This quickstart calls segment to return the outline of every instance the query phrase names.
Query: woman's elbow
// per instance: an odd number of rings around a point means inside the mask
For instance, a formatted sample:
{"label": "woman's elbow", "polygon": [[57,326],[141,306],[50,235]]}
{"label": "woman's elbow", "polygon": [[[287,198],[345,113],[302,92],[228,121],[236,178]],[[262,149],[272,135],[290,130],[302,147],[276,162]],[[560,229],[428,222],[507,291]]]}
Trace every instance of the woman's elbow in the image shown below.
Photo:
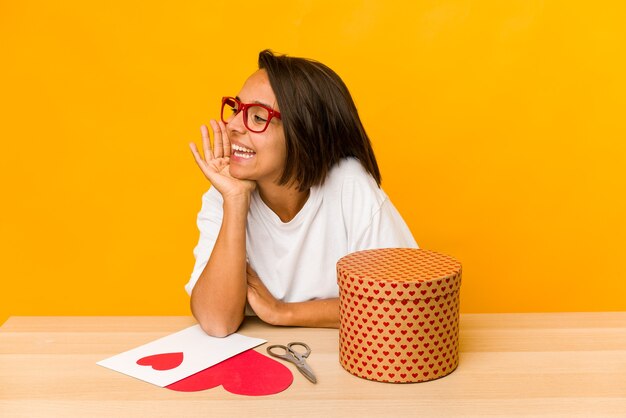
{"label": "woman's elbow", "polygon": [[215,312],[215,309],[211,310],[208,306],[204,305],[198,303],[198,299],[192,294],[190,305],[192,313],[198,323],[205,333],[213,337],[223,338],[236,332],[244,320],[243,309],[240,315],[235,315],[222,312]]}
{"label": "woman's elbow", "polygon": [[236,325],[234,324],[229,324],[219,323],[215,321],[209,320],[201,320],[197,318],[198,322],[200,326],[207,335],[214,337],[221,338],[226,337],[236,332],[239,327],[240,323]]}
{"label": "woman's elbow", "polygon": [[236,332],[243,321],[243,315],[239,318],[216,318],[215,316],[204,313],[199,313],[192,309],[193,314],[203,331],[210,336],[221,338],[225,337]]}

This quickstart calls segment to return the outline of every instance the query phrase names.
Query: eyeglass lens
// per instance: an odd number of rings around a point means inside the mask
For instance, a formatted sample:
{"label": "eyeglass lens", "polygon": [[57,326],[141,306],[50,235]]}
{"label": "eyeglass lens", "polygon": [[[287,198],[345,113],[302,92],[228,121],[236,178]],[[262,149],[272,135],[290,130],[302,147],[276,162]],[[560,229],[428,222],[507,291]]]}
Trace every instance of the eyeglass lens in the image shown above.
{"label": "eyeglass lens", "polygon": [[221,116],[223,122],[227,123],[235,117],[240,111],[240,107],[243,107],[243,111],[244,123],[247,129],[253,132],[261,132],[265,130],[269,120],[269,113],[267,109],[262,106],[253,104],[249,105],[244,105],[233,98],[228,98],[224,100],[222,107]]}

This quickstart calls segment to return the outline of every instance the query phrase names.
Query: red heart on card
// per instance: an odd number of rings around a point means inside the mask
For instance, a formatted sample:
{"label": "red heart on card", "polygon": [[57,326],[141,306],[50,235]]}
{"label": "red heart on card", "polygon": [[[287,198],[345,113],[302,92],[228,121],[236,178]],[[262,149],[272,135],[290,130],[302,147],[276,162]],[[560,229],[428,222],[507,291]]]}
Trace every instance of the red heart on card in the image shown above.
{"label": "red heart on card", "polygon": [[290,370],[282,364],[268,357],[250,349],[179,381],[165,387],[172,390],[186,392],[206,390],[222,385],[226,391],[236,394],[254,396],[269,395],[281,392],[290,386],[293,381],[293,376]]}
{"label": "red heart on card", "polygon": [[137,364],[144,366],[151,366],[155,370],[163,371],[173,369],[177,367],[182,363],[183,359],[183,352],[177,352],[175,353],[166,353],[147,356],[137,360]]}

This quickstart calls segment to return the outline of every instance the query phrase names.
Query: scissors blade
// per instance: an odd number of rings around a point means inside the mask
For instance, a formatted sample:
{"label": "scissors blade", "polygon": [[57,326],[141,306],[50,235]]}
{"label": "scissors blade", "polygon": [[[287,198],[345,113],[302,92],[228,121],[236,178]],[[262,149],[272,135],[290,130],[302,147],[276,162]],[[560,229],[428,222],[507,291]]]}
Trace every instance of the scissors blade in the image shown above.
{"label": "scissors blade", "polygon": [[306,362],[304,362],[296,364],[299,371],[309,380],[313,383],[317,383],[316,377],[315,376],[313,372]]}

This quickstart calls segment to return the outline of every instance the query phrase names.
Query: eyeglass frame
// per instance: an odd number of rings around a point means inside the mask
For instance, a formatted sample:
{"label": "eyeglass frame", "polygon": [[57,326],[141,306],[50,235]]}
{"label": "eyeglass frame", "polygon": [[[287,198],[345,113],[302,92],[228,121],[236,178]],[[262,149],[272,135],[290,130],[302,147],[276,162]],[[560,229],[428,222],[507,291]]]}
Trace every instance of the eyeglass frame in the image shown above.
{"label": "eyeglass frame", "polygon": [[[220,116],[221,119],[224,124],[228,124],[228,121],[224,119],[224,110],[227,100],[233,100],[238,104],[237,112],[233,114],[228,118],[230,119],[236,117],[239,113],[243,112],[243,121],[246,128],[250,131],[256,133],[261,133],[266,131],[272,119],[275,118],[281,119],[281,115],[280,112],[260,103],[244,103],[236,97],[224,96],[222,98],[222,102]],[[258,130],[252,129],[248,126],[248,108],[256,106],[260,107],[268,111],[268,118],[266,123],[262,130]]]}

